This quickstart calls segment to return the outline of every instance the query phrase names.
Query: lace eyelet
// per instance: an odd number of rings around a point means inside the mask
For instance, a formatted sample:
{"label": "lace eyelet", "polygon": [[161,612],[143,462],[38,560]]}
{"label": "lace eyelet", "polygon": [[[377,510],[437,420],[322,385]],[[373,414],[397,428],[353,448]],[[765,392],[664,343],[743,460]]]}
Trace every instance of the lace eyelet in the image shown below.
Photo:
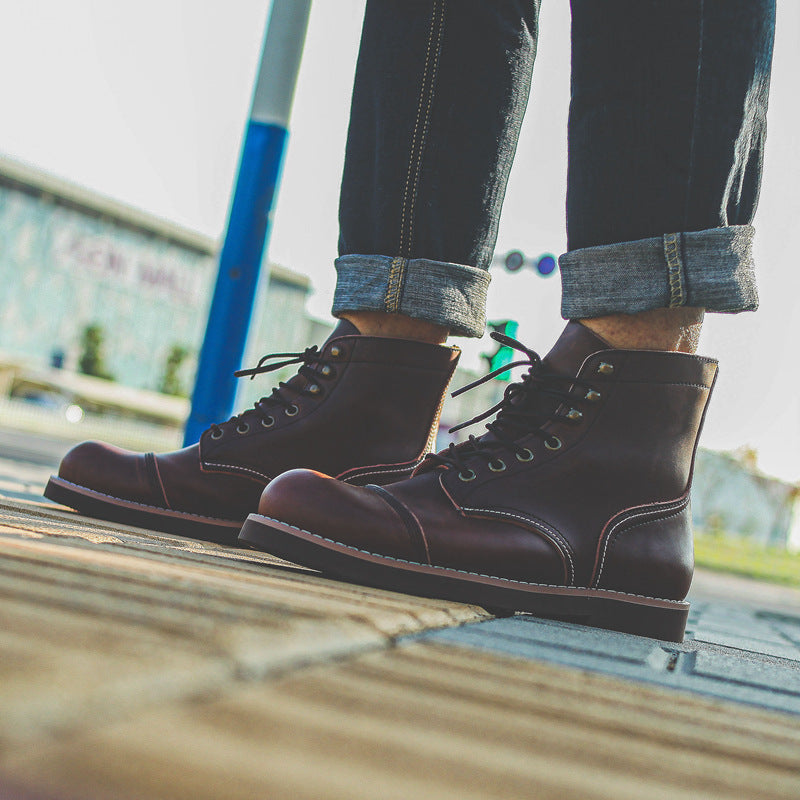
{"label": "lace eyelet", "polygon": [[321,394],[321,387],[317,384],[312,384],[307,387],[306,391],[311,395],[316,396]]}
{"label": "lace eyelet", "polygon": [[210,434],[210,438],[216,440],[217,440],[221,439],[224,434],[223,430],[222,429],[218,429],[216,430],[212,430]]}
{"label": "lace eyelet", "polygon": [[285,409],[284,412],[287,416],[292,417],[298,413],[300,409],[296,404],[292,404],[292,405]]}
{"label": "lace eyelet", "polygon": [[553,451],[559,450],[562,446],[562,442],[557,436],[551,435],[544,443],[546,448]]}
{"label": "lace eyelet", "polygon": [[330,348],[330,356],[334,358],[338,358],[342,355],[342,351],[341,347],[335,345]]}
{"label": "lace eyelet", "polygon": [[275,422],[274,417],[270,416],[261,419],[261,425],[265,428],[271,428]]}
{"label": "lace eyelet", "polygon": [[506,464],[500,459],[489,461],[488,466],[489,470],[493,472],[501,472],[506,470]]}
{"label": "lace eyelet", "polygon": [[459,472],[458,477],[461,481],[465,482],[469,482],[475,479],[477,475],[474,471],[470,469],[465,473]]}
{"label": "lace eyelet", "polygon": [[321,368],[320,373],[322,377],[329,378],[333,376],[334,370],[329,365],[325,365]]}
{"label": "lace eyelet", "polygon": [[601,362],[597,367],[597,372],[604,375],[611,375],[614,371],[614,367],[612,364],[605,362]]}
{"label": "lace eyelet", "polygon": [[238,424],[236,428],[236,432],[241,435],[245,435],[250,431],[250,427],[249,423],[246,422]]}
{"label": "lace eyelet", "polygon": [[565,415],[567,419],[577,422],[583,419],[583,413],[577,409],[571,408],[569,412]]}
{"label": "lace eyelet", "polygon": [[528,462],[533,460],[534,456],[533,452],[529,448],[524,448],[524,454],[516,453],[516,457],[518,461],[523,462]]}
{"label": "lace eyelet", "polygon": [[589,390],[586,394],[584,399],[589,402],[598,402],[601,398],[601,393],[594,390]]}

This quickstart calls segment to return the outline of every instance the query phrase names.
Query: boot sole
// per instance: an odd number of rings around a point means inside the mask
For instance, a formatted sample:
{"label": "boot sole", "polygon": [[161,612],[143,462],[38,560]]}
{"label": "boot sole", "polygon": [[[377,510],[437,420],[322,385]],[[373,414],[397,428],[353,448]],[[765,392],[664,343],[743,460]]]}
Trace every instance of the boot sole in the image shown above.
{"label": "boot sole", "polygon": [[608,590],[534,584],[401,560],[359,550],[262,515],[250,514],[243,526],[238,539],[241,543],[284,559],[352,582],[384,589],[482,606],[499,615],[521,611],[544,617],[673,642],[682,642],[689,611],[689,603],[634,595]]}
{"label": "boot sole", "polygon": [[52,475],[43,493],[46,498],[73,509],[84,515],[105,520],[231,546],[238,546],[237,538],[242,522],[208,517],[146,505],[100,493]]}

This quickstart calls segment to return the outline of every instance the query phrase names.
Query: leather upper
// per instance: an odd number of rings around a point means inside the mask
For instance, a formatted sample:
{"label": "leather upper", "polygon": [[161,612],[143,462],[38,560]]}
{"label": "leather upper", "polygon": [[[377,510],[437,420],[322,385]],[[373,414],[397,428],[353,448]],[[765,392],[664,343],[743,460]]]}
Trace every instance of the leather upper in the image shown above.
{"label": "leather upper", "polygon": [[[692,574],[692,550],[688,500],[694,451],[717,367],[713,360],[680,353],[614,350],[579,323],[571,323],[544,362],[547,369],[572,375],[578,380],[569,390],[571,401],[558,403],[554,421],[544,422],[540,436],[533,433],[515,439],[515,449],[498,447],[491,458],[463,446],[465,471],[428,461],[412,478],[376,489],[329,485],[319,503],[318,485],[326,478],[294,472],[269,486],[262,496],[259,513],[293,525],[300,518],[304,529],[379,554],[396,555],[399,541],[410,540],[403,557],[423,563],[535,583],[605,588],[673,599],[685,597]],[[575,420],[565,417],[574,408],[581,413]]]}
{"label": "leather upper", "polygon": [[98,442],[86,442],[72,449],[62,460],[58,477],[99,493],[145,505],[223,519],[242,520],[256,508],[263,487],[280,473],[299,467],[317,469],[354,483],[384,483],[409,475],[424,457],[437,428],[440,406],[460,354],[457,349],[414,341],[362,336],[350,323],[342,321],[318,354],[318,362],[305,374],[297,374],[287,382],[288,390],[282,390],[285,404],[266,398],[253,408],[205,431],[198,444],[165,454],[139,454]]}

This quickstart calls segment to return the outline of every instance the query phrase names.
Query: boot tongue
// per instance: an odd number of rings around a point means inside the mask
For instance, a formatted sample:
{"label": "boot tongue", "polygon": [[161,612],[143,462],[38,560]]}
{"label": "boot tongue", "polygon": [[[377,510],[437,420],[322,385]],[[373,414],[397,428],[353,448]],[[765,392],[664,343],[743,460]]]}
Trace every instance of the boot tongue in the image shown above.
{"label": "boot tongue", "polygon": [[544,367],[546,371],[560,374],[577,375],[585,359],[589,356],[599,351],[612,349],[608,343],[585,326],[578,322],[570,320],[551,350],[543,360]]}
{"label": "boot tongue", "polygon": [[[578,322],[570,321],[546,357],[542,359],[543,372],[576,377],[583,363],[587,357],[599,351],[611,349],[609,344],[586,327]],[[562,401],[548,396],[536,393],[526,393],[514,398],[509,407],[537,414],[544,420],[557,409]],[[486,433],[480,439],[487,441],[497,439],[492,433]],[[563,381],[556,384],[559,388],[567,390],[567,382]]]}

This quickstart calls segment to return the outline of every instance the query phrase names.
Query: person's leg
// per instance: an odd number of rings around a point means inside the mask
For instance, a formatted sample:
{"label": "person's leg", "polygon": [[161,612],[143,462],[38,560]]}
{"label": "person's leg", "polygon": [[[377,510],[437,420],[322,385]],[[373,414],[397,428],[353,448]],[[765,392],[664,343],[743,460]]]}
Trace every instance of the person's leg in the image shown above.
{"label": "person's leg", "polygon": [[502,201],[527,100],[536,46],[539,0],[370,0],[367,5],[354,90],[341,194],[338,280],[333,307],[333,315],[350,319],[362,330],[391,335],[395,330],[441,340],[446,334],[482,336],[485,329],[485,299]]}
{"label": "person's leg", "polygon": [[562,257],[563,315],[572,320],[545,360],[513,340],[502,340],[522,352],[530,369],[520,382],[510,385],[486,434],[432,456],[410,479],[383,487],[348,487],[307,470],[280,476],[263,494],[258,512],[242,527],[242,542],[344,578],[410,592],[576,620],[593,625],[674,640],[682,639],[689,607],[685,602],[693,567],[689,496],[695,449],[716,374],[716,361],[693,355],[704,310],[737,311],[756,307],[750,225],[758,187],[774,16],[773,3],[738,0],[573,0],[573,98],[570,133],[569,252]]}
{"label": "person's leg", "polygon": [[775,17],[775,0],[612,0],[602,3],[572,0],[572,92],[569,133],[568,229],[569,251],[561,260],[564,317],[580,320],[616,346],[695,351],[704,310],[728,312],[756,309],[757,298],[752,259],[752,223],[760,184]]}

